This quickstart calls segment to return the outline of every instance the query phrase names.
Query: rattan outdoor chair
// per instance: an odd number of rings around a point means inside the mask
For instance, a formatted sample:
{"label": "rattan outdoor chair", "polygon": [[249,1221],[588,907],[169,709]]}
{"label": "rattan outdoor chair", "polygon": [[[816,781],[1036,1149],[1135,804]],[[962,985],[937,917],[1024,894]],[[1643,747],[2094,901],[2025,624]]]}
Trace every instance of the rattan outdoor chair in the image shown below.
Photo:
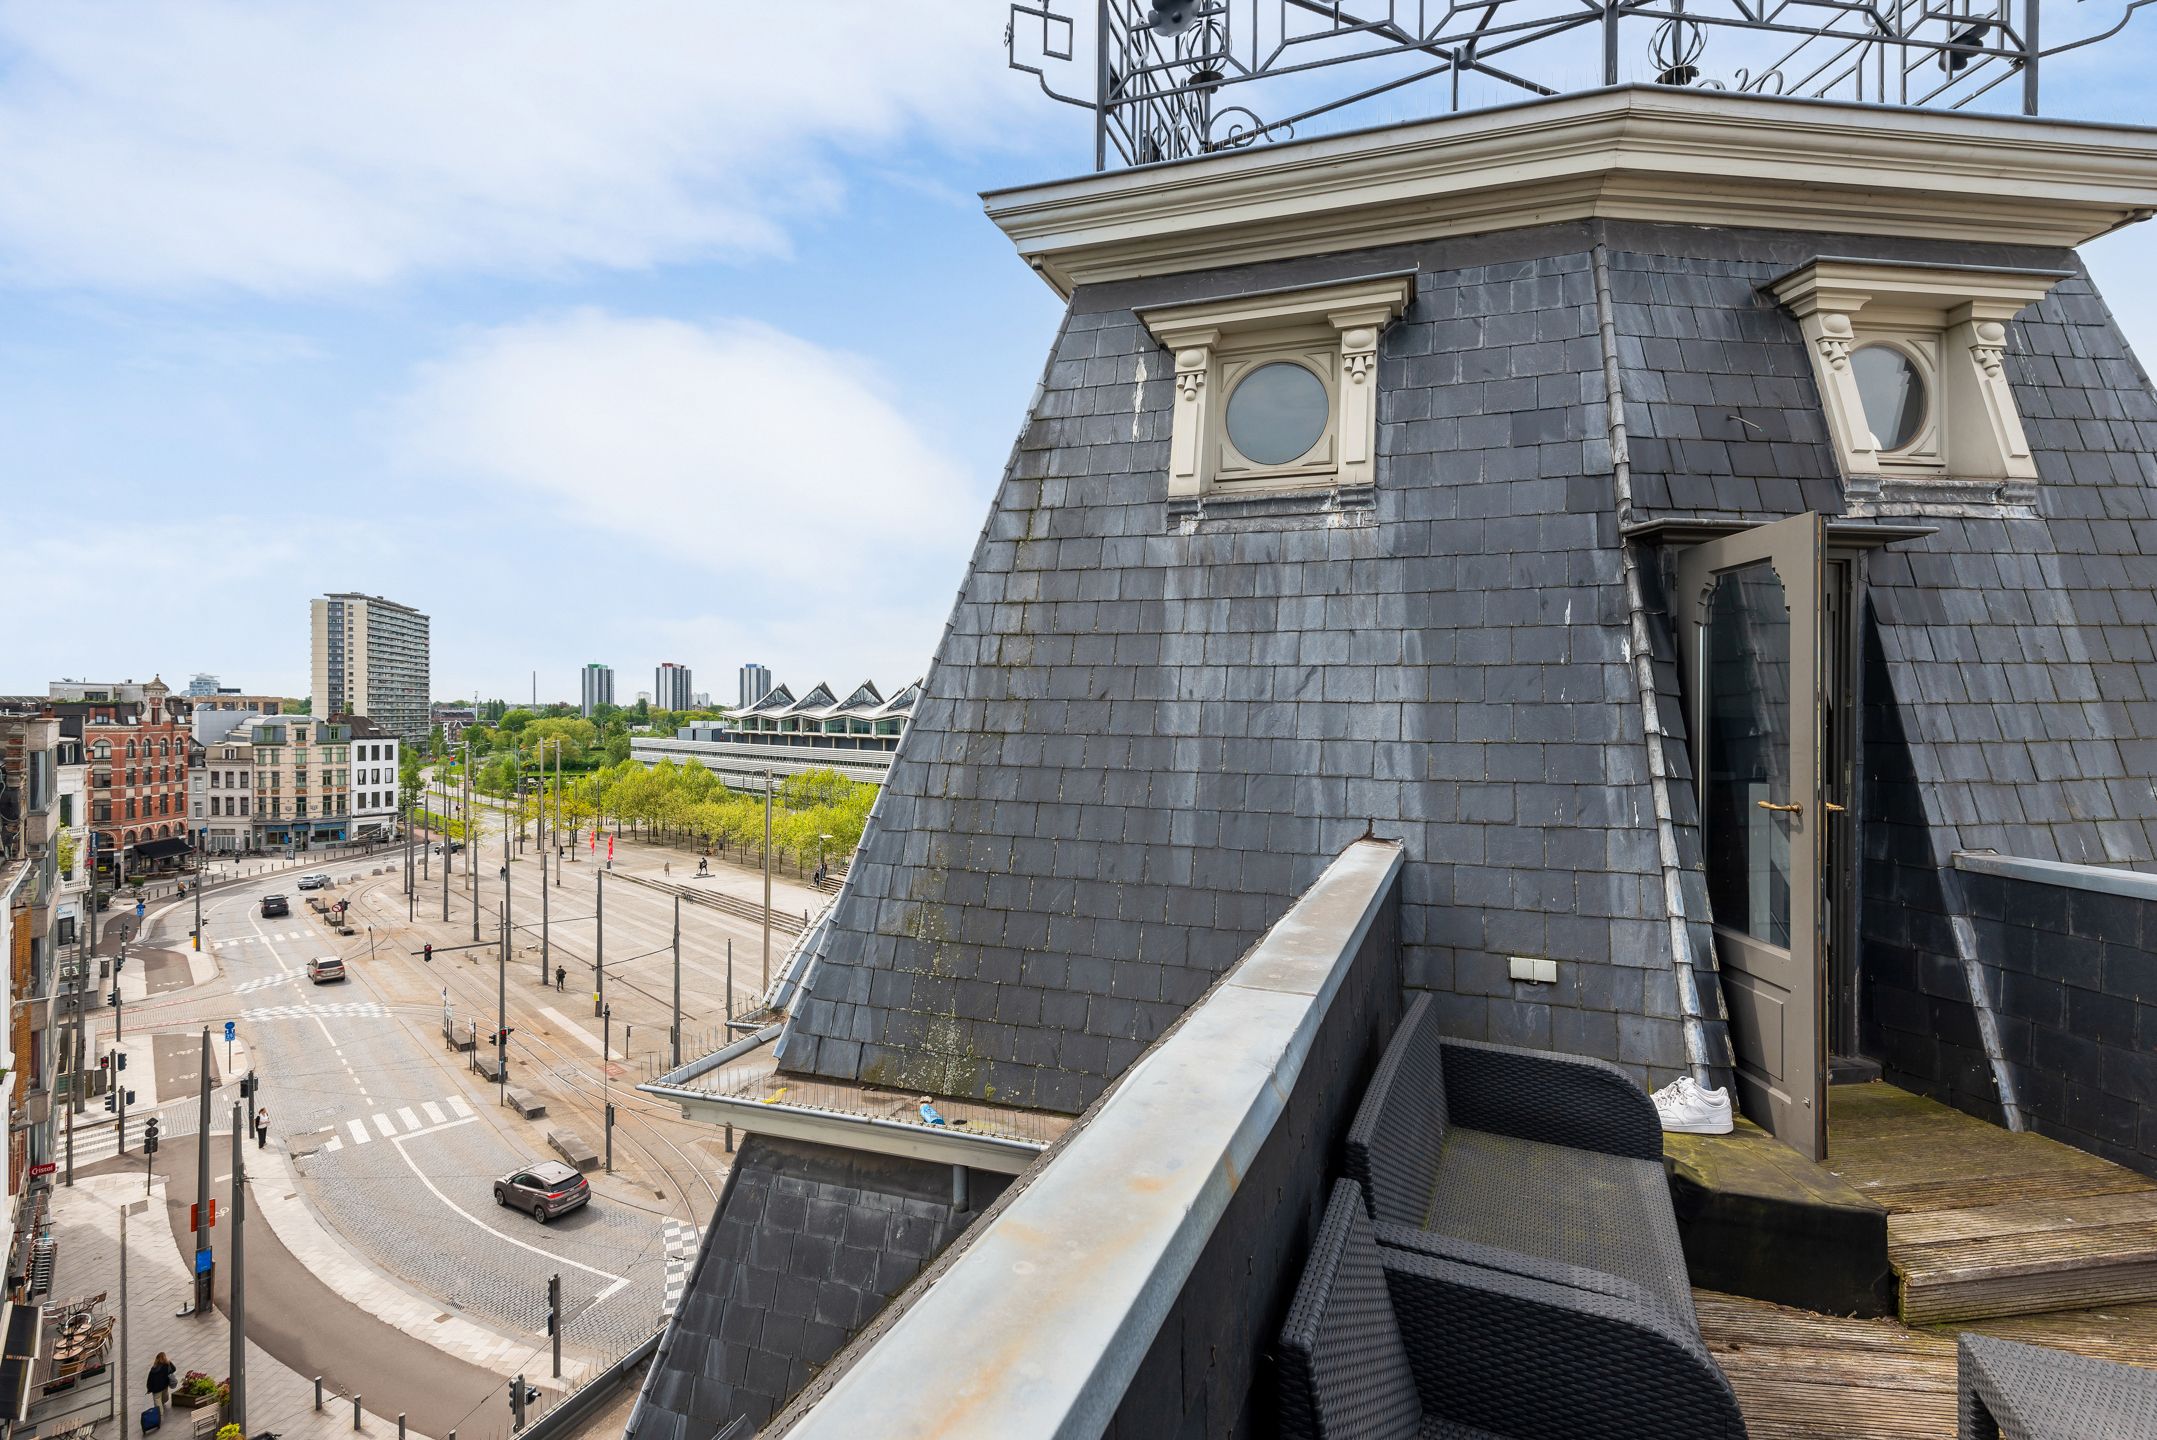
{"label": "rattan outdoor chair", "polygon": [[1483,1247],[1492,1268],[1506,1268],[1508,1256],[1600,1274],[1627,1283],[1697,1334],[1689,1280],[1662,1160],[1662,1134],[1656,1109],[1642,1087],[1615,1067],[1594,1059],[1451,1039],[1440,1035],[1433,997],[1426,993],[1414,1000],[1378,1066],[1345,1139],[1345,1169],[1362,1187],[1373,1220]]}
{"label": "rattan outdoor chair", "polygon": [[2157,1371],[1967,1332],[1958,1338],[1958,1440],[2000,1440],[2003,1434],[2025,1440],[2157,1440]]}
{"label": "rattan outdoor chair", "polygon": [[1553,1267],[1538,1277],[1418,1252],[1415,1232],[1370,1223],[1359,1187],[1344,1179],[1334,1190],[1279,1341],[1280,1431],[1291,1440],[1583,1440],[1732,1440],[1747,1433],[1730,1387],[1694,1333],[1619,1282]]}

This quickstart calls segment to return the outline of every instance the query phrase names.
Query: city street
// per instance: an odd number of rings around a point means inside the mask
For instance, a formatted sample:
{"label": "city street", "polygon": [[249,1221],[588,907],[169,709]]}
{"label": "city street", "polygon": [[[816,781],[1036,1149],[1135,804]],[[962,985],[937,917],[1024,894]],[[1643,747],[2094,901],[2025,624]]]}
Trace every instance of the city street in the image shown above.
{"label": "city street", "polygon": [[[369,1395],[369,1408],[453,1423],[516,1369],[547,1382],[546,1279],[562,1276],[565,1374],[571,1383],[641,1342],[664,1318],[726,1179],[724,1137],[634,1093],[636,1081],[671,1064],[674,899],[664,886],[761,898],[761,878],[725,867],[712,879],[688,880],[679,853],[623,843],[605,885],[606,1018],[593,1018],[596,892],[606,847],[550,874],[542,926],[541,865],[530,849],[509,865],[516,949],[505,975],[497,945],[502,866],[499,831],[479,844],[480,946],[474,947],[465,853],[456,858],[444,925],[441,857],[431,855],[415,902],[403,893],[402,847],[322,863],[334,887],[305,893],[295,883],[308,867],[256,875],[202,897],[203,949],[189,950],[193,897],[151,910],[129,947],[124,1042],[137,1099],[125,1164],[139,1165],[142,1120],[154,1104],[164,1133],[155,1171],[175,1201],[177,1245],[193,1187],[201,1032],[212,1034],[213,1129],[225,1126],[241,1074],[259,1075],[272,1155],[249,1146],[254,1235],[271,1218],[257,1275],[282,1271],[281,1292],[326,1302],[255,1306],[251,1338],[290,1367]],[[727,942],[733,943],[735,1013],[748,1013],[762,987],[761,924],[686,901],[681,905],[683,1058],[724,1043]],[[591,1172],[592,1203],[546,1225],[494,1203],[491,1183],[525,1163],[554,1157],[547,1135],[566,1130],[603,1153],[607,1101],[616,1107],[612,1173]],[[509,1081],[546,1104],[545,1115],[525,1121],[443,1036],[445,1012],[486,1037],[496,1026],[498,984],[507,991]],[[776,883],[774,899],[798,918],[772,934],[775,960],[822,897],[797,883]],[[79,1120],[77,1165],[113,1155],[114,1128],[93,1110]],[[308,900],[346,901],[354,936],[338,936]],[[311,957],[342,957],[348,979],[318,986],[306,974]],[[227,1135],[213,1140],[212,1181],[228,1192]],[[396,1330],[442,1353],[416,1369]],[[291,914],[264,918],[259,902],[269,892],[287,896]],[[98,1014],[95,1052],[109,1046],[110,1011]],[[317,1287],[287,1283],[295,1271],[313,1271]]]}

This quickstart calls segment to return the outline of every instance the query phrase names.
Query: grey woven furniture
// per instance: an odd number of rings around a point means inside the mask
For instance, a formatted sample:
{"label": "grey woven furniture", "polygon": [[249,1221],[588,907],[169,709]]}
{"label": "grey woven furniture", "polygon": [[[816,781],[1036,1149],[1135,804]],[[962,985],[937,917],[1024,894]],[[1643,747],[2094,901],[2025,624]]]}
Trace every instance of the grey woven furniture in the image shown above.
{"label": "grey woven furniture", "polygon": [[1653,1102],[1616,1067],[1591,1059],[1448,1039],[1439,1034],[1431,995],[1415,999],[1379,1064],[1346,1138],[1345,1170],[1363,1189],[1370,1216],[1382,1225],[1426,1232],[1419,1243],[1430,1253],[1470,1258],[1459,1246],[1474,1247],[1476,1264],[1541,1276],[1551,1265],[1623,1282],[1642,1302],[1656,1304],[1697,1336],[1698,1326],[1662,1158],[1661,1128]]}
{"label": "grey woven furniture", "polygon": [[2157,1371],[1965,1332],[1958,1339],[1958,1440],[2000,1440],[2003,1434],[2021,1440],[2157,1440]]}
{"label": "grey woven furniture", "polygon": [[1552,1265],[1530,1276],[1421,1252],[1416,1232],[1370,1223],[1359,1187],[1344,1179],[1334,1190],[1279,1341],[1280,1432],[1291,1440],[1403,1440],[1439,1436],[1451,1440],[1726,1440],[1746,1433],[1728,1384],[1692,1331],[1618,1282]]}

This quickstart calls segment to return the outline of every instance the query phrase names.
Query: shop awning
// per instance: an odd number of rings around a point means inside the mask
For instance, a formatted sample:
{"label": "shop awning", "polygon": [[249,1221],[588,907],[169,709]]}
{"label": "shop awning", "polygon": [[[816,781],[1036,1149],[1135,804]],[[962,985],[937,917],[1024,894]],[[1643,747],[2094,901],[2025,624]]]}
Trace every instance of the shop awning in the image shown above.
{"label": "shop awning", "polygon": [[192,849],[191,841],[184,837],[169,837],[140,842],[130,848],[129,854],[135,859],[152,860],[190,853]]}

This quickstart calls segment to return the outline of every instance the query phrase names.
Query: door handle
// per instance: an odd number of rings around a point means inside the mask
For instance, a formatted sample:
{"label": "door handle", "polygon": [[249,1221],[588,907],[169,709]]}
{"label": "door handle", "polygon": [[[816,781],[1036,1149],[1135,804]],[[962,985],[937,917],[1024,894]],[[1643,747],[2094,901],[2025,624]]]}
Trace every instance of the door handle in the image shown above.
{"label": "door handle", "polygon": [[1804,807],[1799,803],[1781,804],[1763,800],[1756,802],[1759,808],[1778,813],[1786,813],[1802,815]]}
{"label": "door handle", "polygon": [[1832,802],[1823,802],[1823,807],[1828,813],[1835,814],[1846,813],[1846,806]]}

